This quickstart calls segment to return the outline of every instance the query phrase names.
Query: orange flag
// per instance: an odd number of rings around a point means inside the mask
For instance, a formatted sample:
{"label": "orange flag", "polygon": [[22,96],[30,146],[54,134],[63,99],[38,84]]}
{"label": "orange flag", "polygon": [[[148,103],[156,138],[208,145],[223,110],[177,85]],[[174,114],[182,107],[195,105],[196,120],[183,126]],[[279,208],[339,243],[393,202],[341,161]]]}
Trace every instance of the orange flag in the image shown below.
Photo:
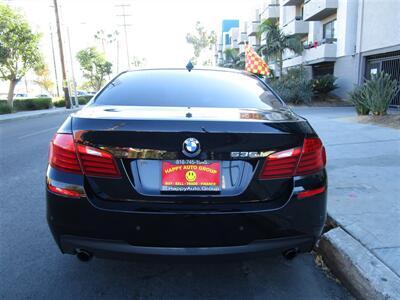
{"label": "orange flag", "polygon": [[270,70],[267,63],[255,52],[251,45],[247,44],[245,50],[245,70],[252,73],[263,75],[268,75],[270,74]]}

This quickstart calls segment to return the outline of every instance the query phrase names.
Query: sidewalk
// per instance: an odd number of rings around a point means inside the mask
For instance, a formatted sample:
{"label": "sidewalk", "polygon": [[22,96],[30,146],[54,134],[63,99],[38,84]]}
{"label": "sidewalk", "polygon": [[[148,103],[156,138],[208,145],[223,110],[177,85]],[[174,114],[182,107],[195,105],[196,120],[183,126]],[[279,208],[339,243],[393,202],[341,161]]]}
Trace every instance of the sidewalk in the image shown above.
{"label": "sidewalk", "polygon": [[77,111],[84,106],[80,106],[80,108],[67,109],[63,107],[59,108],[55,108],[40,110],[28,111],[24,111],[8,114],[1,114],[0,117],[0,123],[16,120],[23,119],[27,119],[34,118],[46,115],[57,114],[67,113],[67,112],[71,113]]}
{"label": "sidewalk", "polygon": [[366,248],[385,265],[400,279],[400,130],[352,122],[349,117],[355,116],[354,108],[334,108],[295,108],[294,110],[308,119],[311,124],[317,131],[324,143],[327,151],[328,189],[328,214],[338,225]]}

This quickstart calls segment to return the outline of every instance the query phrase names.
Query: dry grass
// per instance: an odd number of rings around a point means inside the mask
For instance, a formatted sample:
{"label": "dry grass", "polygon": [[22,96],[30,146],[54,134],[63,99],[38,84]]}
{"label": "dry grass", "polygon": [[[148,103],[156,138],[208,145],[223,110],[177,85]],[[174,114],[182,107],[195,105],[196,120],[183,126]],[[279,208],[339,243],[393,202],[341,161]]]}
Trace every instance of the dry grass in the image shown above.
{"label": "dry grass", "polygon": [[365,116],[357,116],[357,120],[355,121],[362,123],[374,124],[380,126],[388,127],[396,129],[400,129],[400,111],[398,112],[390,112],[389,114],[382,116],[375,116],[371,115]]}
{"label": "dry grass", "polygon": [[312,253],[314,257],[314,261],[317,267],[321,269],[327,277],[336,282],[339,284],[341,284],[340,280],[332,273],[324,261],[321,255],[313,251]]}
{"label": "dry grass", "polygon": [[290,106],[299,106],[318,107],[336,107],[351,106],[353,105],[349,102],[333,96],[329,95],[324,99],[320,98],[322,97],[317,96],[313,97],[313,98],[310,104],[300,104],[296,105],[294,104],[290,104]]}

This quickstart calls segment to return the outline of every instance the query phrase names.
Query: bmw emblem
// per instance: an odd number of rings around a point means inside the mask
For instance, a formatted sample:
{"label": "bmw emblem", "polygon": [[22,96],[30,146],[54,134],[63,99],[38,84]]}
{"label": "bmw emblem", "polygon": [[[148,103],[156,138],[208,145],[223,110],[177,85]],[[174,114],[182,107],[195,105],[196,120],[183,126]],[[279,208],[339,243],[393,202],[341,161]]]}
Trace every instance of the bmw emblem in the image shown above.
{"label": "bmw emblem", "polygon": [[200,144],[198,140],[194,138],[187,138],[183,143],[183,148],[182,152],[187,156],[189,157],[193,157],[197,156],[200,152],[201,151]]}

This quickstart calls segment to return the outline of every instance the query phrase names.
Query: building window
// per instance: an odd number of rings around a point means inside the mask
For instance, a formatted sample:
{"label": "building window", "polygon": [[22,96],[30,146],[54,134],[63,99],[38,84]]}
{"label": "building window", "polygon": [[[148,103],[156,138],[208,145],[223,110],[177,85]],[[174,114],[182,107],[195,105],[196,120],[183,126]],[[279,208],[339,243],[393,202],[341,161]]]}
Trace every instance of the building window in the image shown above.
{"label": "building window", "polygon": [[226,45],[230,44],[230,38],[228,33],[223,34],[225,35],[225,45]]}
{"label": "building window", "polygon": [[334,20],[329,22],[323,25],[323,38],[326,39],[336,39],[336,19]]}

